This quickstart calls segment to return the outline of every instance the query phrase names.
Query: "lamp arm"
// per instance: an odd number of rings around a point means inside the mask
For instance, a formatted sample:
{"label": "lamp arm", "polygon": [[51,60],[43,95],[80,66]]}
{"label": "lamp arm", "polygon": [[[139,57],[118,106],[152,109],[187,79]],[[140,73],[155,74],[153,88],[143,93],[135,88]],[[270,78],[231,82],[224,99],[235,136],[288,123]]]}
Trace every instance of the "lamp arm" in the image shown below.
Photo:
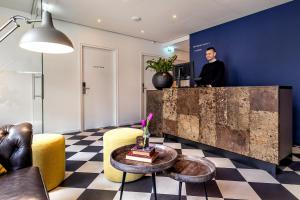
{"label": "lamp arm", "polygon": [[17,23],[17,20],[23,20],[28,24],[30,24],[36,22],[41,22],[41,20],[32,20],[26,17],[18,15],[15,16],[11,17],[5,24],[1,26],[0,31],[0,32],[9,25],[9,24],[14,23],[14,27],[11,29],[6,33],[2,36],[0,38],[0,42],[1,42],[13,32],[18,28],[21,26]]}

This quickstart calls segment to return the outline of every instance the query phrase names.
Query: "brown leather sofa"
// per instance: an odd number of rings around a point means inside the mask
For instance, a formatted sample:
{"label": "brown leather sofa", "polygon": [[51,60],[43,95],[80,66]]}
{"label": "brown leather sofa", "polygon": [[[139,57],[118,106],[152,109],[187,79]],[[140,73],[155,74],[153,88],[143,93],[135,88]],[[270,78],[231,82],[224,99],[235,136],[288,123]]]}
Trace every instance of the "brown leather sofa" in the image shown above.
{"label": "brown leather sofa", "polygon": [[32,126],[29,122],[16,125],[8,125],[0,127],[0,162],[6,169],[8,173],[0,176],[0,199],[11,200],[27,199],[44,200],[49,200],[48,194],[46,190],[39,170],[37,167],[32,167],[32,151],[31,147],[32,141]]}

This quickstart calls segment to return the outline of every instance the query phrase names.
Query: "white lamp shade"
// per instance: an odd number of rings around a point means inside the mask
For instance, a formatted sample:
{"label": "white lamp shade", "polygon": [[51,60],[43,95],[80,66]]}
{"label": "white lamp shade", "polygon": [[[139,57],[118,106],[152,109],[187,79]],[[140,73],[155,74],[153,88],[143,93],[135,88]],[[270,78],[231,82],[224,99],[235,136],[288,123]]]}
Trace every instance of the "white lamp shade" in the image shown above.
{"label": "white lamp shade", "polygon": [[34,28],[25,33],[22,37],[20,41],[20,47],[25,49],[28,50],[36,52],[45,53],[56,54],[69,53],[73,51],[73,45],[71,41],[65,34],[60,31],[56,30],[53,25],[52,18],[51,14],[49,12],[45,11],[43,13],[41,27]]}

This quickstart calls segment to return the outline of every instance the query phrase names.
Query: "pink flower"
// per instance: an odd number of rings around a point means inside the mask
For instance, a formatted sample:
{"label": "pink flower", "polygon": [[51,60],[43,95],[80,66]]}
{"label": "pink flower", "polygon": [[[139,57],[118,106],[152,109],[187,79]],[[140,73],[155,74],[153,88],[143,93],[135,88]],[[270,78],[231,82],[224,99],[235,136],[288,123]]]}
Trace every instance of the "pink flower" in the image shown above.
{"label": "pink flower", "polygon": [[148,121],[151,121],[153,118],[153,113],[149,113],[148,117],[147,118]]}
{"label": "pink flower", "polygon": [[142,127],[144,128],[146,125],[146,121],[147,120],[143,119],[140,121]]}

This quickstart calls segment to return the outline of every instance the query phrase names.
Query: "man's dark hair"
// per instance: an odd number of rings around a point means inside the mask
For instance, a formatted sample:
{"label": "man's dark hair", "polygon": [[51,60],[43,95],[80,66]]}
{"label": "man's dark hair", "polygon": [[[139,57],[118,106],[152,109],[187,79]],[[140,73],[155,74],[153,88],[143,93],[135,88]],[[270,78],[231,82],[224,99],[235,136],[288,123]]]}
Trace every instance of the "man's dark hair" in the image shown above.
{"label": "man's dark hair", "polygon": [[214,50],[212,51],[216,52],[216,49],[213,47],[210,47],[206,49],[206,51],[210,50]]}

